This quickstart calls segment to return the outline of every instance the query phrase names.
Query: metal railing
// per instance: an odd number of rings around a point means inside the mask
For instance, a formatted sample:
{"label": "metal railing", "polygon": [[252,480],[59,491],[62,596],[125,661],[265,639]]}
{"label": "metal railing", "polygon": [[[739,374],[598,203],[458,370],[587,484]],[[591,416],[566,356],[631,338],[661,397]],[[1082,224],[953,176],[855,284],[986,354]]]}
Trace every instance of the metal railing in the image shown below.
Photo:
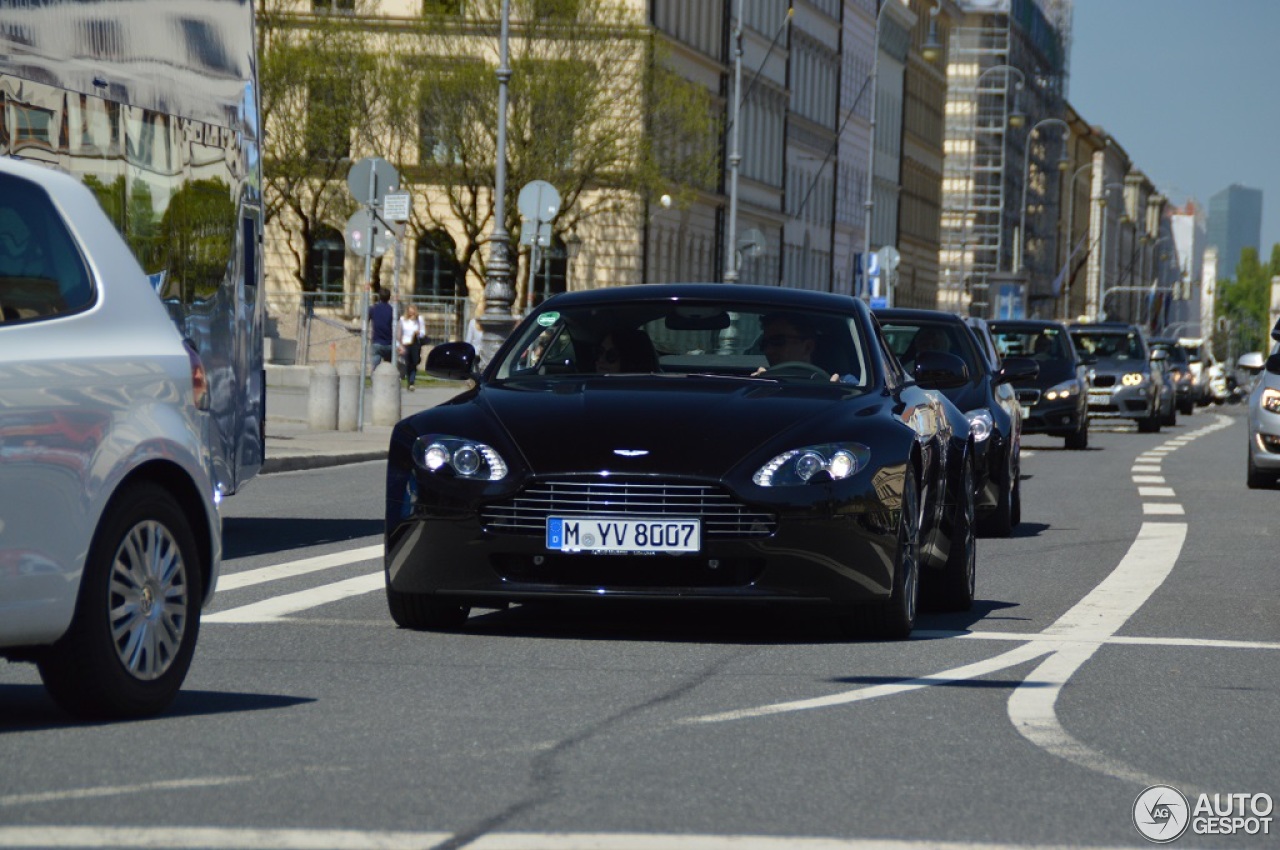
{"label": "metal railing", "polygon": [[[308,365],[316,363],[347,361],[359,362],[363,356],[360,347],[362,324],[360,293],[318,293],[308,292],[269,296],[267,301],[268,325],[265,354],[268,362],[284,365]],[[416,304],[426,327],[430,345],[462,339],[473,308],[468,298],[461,297],[402,296],[394,305],[398,318],[409,303]]]}

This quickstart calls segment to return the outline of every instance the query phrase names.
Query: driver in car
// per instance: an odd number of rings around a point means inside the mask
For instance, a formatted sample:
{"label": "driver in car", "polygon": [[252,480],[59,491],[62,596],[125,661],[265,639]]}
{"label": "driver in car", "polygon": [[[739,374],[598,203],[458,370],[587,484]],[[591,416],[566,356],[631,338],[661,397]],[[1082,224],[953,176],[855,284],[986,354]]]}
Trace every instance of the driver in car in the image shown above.
{"label": "driver in car", "polygon": [[[788,363],[812,364],[814,351],[817,343],[817,333],[814,327],[804,316],[790,313],[777,313],[764,316],[761,322],[762,331],[759,344],[769,364],[768,370],[764,367],[757,369],[753,376],[763,375],[770,369]],[[834,382],[843,380],[839,374],[831,374],[830,380]]]}

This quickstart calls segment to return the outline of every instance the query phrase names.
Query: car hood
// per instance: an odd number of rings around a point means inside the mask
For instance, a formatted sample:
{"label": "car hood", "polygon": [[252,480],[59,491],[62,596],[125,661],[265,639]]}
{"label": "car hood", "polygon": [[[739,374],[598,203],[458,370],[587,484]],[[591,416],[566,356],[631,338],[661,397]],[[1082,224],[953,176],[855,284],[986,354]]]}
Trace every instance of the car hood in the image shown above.
{"label": "car hood", "polygon": [[1101,358],[1091,365],[1090,369],[1096,374],[1103,375],[1121,375],[1129,373],[1149,373],[1149,367],[1142,362],[1128,359],[1122,360],[1111,358]]}
{"label": "car hood", "polygon": [[829,424],[849,412],[843,405],[869,406],[884,400],[861,397],[856,389],[834,386],[695,377],[610,376],[548,381],[520,381],[482,387],[474,402],[490,412],[513,441],[532,474],[610,471],[620,473],[676,472],[697,476],[723,476],[753,451],[792,430],[807,437],[814,421]]}
{"label": "car hood", "polygon": [[1013,384],[1015,388],[1031,388],[1048,389],[1063,382],[1075,380],[1076,376],[1076,370],[1072,361],[1061,359],[1053,359],[1044,361],[1037,361],[1040,368],[1038,375],[1035,379],[1023,381],[1017,381]]}

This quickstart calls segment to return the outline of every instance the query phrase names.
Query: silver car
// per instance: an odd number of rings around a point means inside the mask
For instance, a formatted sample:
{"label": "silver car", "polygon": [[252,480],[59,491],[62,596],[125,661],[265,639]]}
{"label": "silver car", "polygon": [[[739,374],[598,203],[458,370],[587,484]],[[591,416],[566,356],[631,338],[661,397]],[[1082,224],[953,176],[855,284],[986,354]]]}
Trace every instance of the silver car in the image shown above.
{"label": "silver car", "polygon": [[1277,344],[1273,346],[1270,356],[1264,361],[1259,353],[1241,356],[1239,365],[1250,371],[1261,370],[1249,398],[1247,486],[1254,489],[1274,486],[1280,476],[1280,321],[1271,331],[1271,337]]}
{"label": "silver car", "polygon": [[209,452],[208,389],[202,360],[182,338],[149,281],[93,195],[75,179],[42,166],[0,156],[0,657],[36,663],[50,695],[64,710],[83,717],[126,717],[158,713],[170,704],[186,676],[196,643],[201,610],[213,593],[221,556],[220,520]]}

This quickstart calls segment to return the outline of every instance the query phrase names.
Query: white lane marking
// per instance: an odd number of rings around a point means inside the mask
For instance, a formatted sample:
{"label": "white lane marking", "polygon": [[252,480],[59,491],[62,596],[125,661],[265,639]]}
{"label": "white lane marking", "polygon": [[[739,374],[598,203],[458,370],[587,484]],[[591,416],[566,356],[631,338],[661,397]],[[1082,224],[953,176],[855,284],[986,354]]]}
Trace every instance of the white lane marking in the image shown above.
{"label": "white lane marking", "polygon": [[383,558],[384,546],[381,544],[356,549],[322,555],[265,567],[219,576],[217,587],[218,591],[237,589],[280,579],[294,577],[363,561],[379,559]]}
{"label": "white lane marking", "polygon": [[[0,828],[0,848],[175,848],[179,850],[216,847],[236,850],[421,850],[455,838],[450,832],[433,832],[183,827],[22,826]],[[1064,845],[1009,844],[926,840],[861,839],[779,836],[638,833],[488,833],[465,845],[468,850],[652,850],[659,847],[665,850],[1063,850]],[[1120,850],[1124,848],[1096,846],[1091,850]]]}
{"label": "white lane marking", "polygon": [[1136,474],[1131,477],[1134,484],[1163,484],[1167,481],[1162,475],[1142,475]]}
{"label": "white lane marking", "polygon": [[142,792],[180,790],[195,788],[216,787],[249,782],[263,778],[259,776],[244,775],[236,776],[193,778],[162,781],[119,786],[103,786],[60,791],[38,792],[0,796],[0,807],[5,807],[133,794]]}
{"label": "white lane marking", "polygon": [[385,587],[384,573],[379,571],[306,590],[279,596],[206,615],[201,620],[205,623],[256,623],[271,622],[293,613],[381,589]]}
{"label": "white lane marking", "polygon": [[1176,496],[1174,489],[1169,487],[1138,486],[1138,492],[1140,497],[1161,498],[1172,498]]}
{"label": "white lane marking", "polygon": [[778,703],[758,707],[685,718],[680,723],[716,723],[797,711],[831,707],[919,689],[936,685],[972,679],[1018,665],[1054,650],[1029,643],[991,658],[936,673],[888,684],[859,688],[822,697]]}
{"label": "white lane marking", "polygon": [[[1111,636],[1102,643],[1150,646],[1174,646],[1194,648],[1224,648],[1280,650],[1280,642],[1237,641],[1233,640],[1144,636]],[[915,630],[912,637],[937,639],[946,638],[1017,642],[1033,642],[1056,643],[1069,642],[1071,638],[1040,633],[1031,634],[993,631]]]}
{"label": "white lane marking", "polygon": [[1185,542],[1188,527],[1183,523],[1143,523],[1134,542],[1116,569],[1068,612],[1043,631],[1045,635],[1058,635],[1071,639],[1038,666],[1009,697],[1008,714],[1016,729],[1034,744],[1079,766],[1126,780],[1156,785],[1158,780],[1094,750],[1071,736],[1062,726],[1056,715],[1056,702],[1065,683],[1144,604],[1170,574]]}
{"label": "white lane marking", "polygon": [[1180,504],[1172,503],[1155,503],[1143,502],[1143,511],[1144,515],[1173,515],[1180,516],[1186,514],[1183,508]]}
{"label": "white lane marking", "polygon": [[1162,471],[1160,465],[1136,464],[1131,469],[1131,473],[1159,473]]}
{"label": "white lane marking", "polygon": [[21,827],[0,827],[0,848],[215,848],[266,850],[415,850],[436,845],[452,837],[448,832],[392,832],[345,830],[274,829],[190,827],[25,826]]}

